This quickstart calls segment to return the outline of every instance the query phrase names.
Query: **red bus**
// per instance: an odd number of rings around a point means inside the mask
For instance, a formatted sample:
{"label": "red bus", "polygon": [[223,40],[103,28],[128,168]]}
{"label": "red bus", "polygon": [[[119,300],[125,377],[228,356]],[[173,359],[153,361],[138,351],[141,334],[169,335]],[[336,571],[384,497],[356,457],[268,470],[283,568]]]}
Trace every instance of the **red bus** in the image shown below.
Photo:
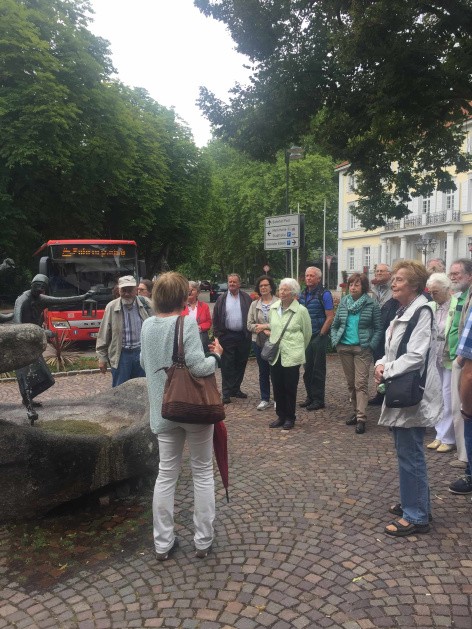
{"label": "red bus", "polygon": [[113,289],[120,276],[131,275],[138,279],[145,274],[143,262],[137,260],[137,249],[136,242],[131,240],[80,240],[50,240],[41,246],[33,255],[41,255],[39,263],[39,272],[47,276],[49,280],[49,294],[58,297],[67,297],[83,294],[90,290],[97,292],[93,298],[75,303],[54,306],[44,311],[44,323],[46,328],[58,334],[63,333],[68,341],[89,341],[96,338],[105,307],[113,298]]}

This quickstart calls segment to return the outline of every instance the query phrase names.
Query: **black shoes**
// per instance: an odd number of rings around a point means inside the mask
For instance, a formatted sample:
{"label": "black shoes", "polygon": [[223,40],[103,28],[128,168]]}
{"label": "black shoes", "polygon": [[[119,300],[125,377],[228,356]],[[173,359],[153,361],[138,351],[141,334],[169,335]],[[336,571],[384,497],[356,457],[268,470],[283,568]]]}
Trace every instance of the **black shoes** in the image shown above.
{"label": "black shoes", "polygon": [[291,420],[286,420],[283,425],[282,428],[283,431],[287,431],[291,430],[294,426],[294,424],[295,422]]}
{"label": "black shoes", "polygon": [[174,541],[173,545],[167,552],[163,553],[161,553],[155,552],[155,556],[158,561],[162,562],[167,560],[179,546],[179,543],[177,538],[175,538]]}
{"label": "black shoes", "polygon": [[248,395],[242,392],[243,391],[239,391],[233,395],[233,397],[241,399],[247,399]]}
{"label": "black shoes", "polygon": [[223,404],[227,404],[231,403],[231,401],[230,397],[223,397],[222,400]]}
{"label": "black shoes", "polygon": [[278,419],[274,421],[269,424],[269,427],[272,428],[282,428],[286,422],[287,421],[282,418],[276,418]]}
{"label": "black shoes", "polygon": [[305,407],[307,411],[314,411],[319,410],[325,408],[325,404],[320,402],[314,401]]}
{"label": "black shoes", "polygon": [[463,495],[467,495],[472,493],[472,477],[469,475],[464,475],[463,477],[456,480],[449,485],[449,491],[454,494]]}
{"label": "black shoes", "polygon": [[345,423],[349,426],[356,425],[357,423],[357,418],[355,414],[354,414],[347,419]]}
{"label": "black shoes", "polygon": [[363,421],[358,421],[355,430],[356,434],[364,434],[365,432],[365,422]]}
{"label": "black shoes", "polygon": [[374,397],[368,400],[368,405],[373,406],[380,406],[383,404],[384,396],[383,394],[377,393]]}
{"label": "black shoes", "polygon": [[304,402],[299,403],[299,407],[304,408],[309,406],[309,405],[314,401],[307,397]]}

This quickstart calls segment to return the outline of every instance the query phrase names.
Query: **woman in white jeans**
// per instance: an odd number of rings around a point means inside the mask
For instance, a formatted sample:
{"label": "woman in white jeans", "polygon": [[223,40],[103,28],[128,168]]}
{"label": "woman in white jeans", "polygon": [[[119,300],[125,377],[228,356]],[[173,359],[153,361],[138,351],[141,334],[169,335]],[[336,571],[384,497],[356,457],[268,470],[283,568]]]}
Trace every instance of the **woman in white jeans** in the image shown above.
{"label": "woman in white jeans", "polygon": [[[163,562],[178,545],[174,532],[174,494],[180,470],[184,443],[188,441],[194,488],[194,521],[195,529],[194,542],[197,557],[206,557],[212,546],[215,509],[213,466],[213,425],[177,423],[164,419],[161,414],[164,387],[166,380],[166,368],[172,365],[175,324],[188,298],[188,280],[178,273],[165,273],[158,279],[153,288],[152,299],[156,315],[146,320],[142,326],[141,339],[141,364],[146,373],[150,406],[150,429],[158,436],[159,450],[159,472],[154,489],[153,504],[153,527],[156,558]],[[202,348],[198,327],[194,319],[184,316],[183,344],[186,364],[194,376],[206,376],[214,372],[223,351],[217,340],[208,347],[213,354],[205,358]]]}

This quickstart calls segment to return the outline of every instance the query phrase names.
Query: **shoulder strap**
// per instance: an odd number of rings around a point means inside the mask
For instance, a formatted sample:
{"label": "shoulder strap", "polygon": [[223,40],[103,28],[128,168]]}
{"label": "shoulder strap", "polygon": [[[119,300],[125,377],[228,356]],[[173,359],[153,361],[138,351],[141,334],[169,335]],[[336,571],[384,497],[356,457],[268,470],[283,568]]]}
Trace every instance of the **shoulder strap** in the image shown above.
{"label": "shoulder strap", "polygon": [[278,340],[277,343],[280,343],[281,340],[291,320],[295,313],[292,311],[286,323]]}
{"label": "shoulder strap", "polygon": [[419,307],[414,313],[410,319],[408,323],[398,348],[396,358],[398,358],[406,352],[406,348],[409,341],[412,333],[417,324],[422,310],[427,309],[431,316],[431,329],[434,322],[432,309],[428,305],[424,305]]}
{"label": "shoulder strap", "polygon": [[176,319],[173,348],[172,362],[174,363],[185,364],[185,359],[183,347],[183,327],[184,327],[182,314]]}

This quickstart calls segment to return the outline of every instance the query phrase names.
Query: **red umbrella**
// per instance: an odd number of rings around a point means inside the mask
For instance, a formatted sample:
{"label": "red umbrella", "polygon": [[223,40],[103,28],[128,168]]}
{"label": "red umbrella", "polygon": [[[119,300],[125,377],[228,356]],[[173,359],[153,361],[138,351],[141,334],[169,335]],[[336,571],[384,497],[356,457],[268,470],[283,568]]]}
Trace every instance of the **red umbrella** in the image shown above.
{"label": "red umbrella", "polygon": [[227,501],[229,504],[228,483],[228,460],[227,437],[227,430],[224,421],[220,421],[214,425],[213,445],[215,456],[222,480],[226,493]]}

